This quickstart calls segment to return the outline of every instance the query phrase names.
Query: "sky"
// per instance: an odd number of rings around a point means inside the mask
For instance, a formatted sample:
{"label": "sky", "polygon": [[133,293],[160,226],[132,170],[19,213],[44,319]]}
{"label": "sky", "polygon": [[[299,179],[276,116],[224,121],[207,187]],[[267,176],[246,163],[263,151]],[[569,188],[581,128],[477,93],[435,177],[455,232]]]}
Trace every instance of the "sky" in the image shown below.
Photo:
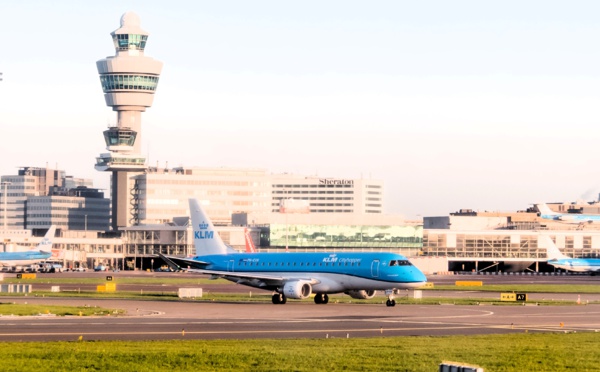
{"label": "sky", "polygon": [[341,178],[371,178],[385,181],[385,213],[413,218],[447,215],[460,209],[483,211],[521,211],[538,202],[595,201],[600,193],[600,178],[596,161],[600,158],[600,45],[600,3],[593,1],[402,1],[160,1],[3,1],[0,25],[0,140],[0,175],[16,174],[20,166],[55,167],[73,176],[93,179],[95,187],[109,189],[109,174],[94,170],[95,157],[106,151],[102,131],[116,123],[116,113],[105,105],[95,62],[115,54],[110,33],[119,27],[120,16],[129,10],[139,14],[142,28],[150,33],[145,54],[164,63],[153,106],[142,114],[142,148],[150,164],[193,167],[248,167],[311,176]]}

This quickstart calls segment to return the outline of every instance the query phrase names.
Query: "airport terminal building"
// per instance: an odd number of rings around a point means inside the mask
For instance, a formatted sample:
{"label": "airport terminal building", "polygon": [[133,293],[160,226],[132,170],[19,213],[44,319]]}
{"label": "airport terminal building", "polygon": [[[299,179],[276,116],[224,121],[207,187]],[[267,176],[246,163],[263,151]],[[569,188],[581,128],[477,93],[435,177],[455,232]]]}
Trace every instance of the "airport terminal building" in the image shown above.
{"label": "airport terminal building", "polygon": [[584,257],[600,257],[600,226],[596,224],[571,224],[543,219],[533,210],[512,213],[484,212],[480,213],[465,210],[446,216],[424,218],[424,227],[422,252],[423,256],[448,257],[448,271],[555,271],[546,265],[547,257],[545,247],[538,243],[543,235],[550,236],[562,253],[575,258]]}

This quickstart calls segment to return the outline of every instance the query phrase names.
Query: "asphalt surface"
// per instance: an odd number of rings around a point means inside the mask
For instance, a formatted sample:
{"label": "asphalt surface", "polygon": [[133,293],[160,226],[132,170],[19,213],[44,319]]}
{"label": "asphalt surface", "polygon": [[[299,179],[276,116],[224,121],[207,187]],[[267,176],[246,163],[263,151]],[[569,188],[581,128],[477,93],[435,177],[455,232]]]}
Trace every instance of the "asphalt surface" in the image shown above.
{"label": "asphalt surface", "polygon": [[[28,297],[0,297],[0,302],[33,303],[53,305],[88,306],[125,310],[127,315],[94,317],[60,316],[44,315],[28,317],[0,316],[0,341],[73,341],[81,338],[85,340],[167,340],[204,339],[381,337],[419,335],[465,335],[533,332],[597,332],[600,328],[600,305],[584,305],[589,301],[600,299],[600,295],[554,294],[538,294],[558,299],[580,297],[582,305],[572,306],[536,306],[531,294],[527,303],[519,306],[399,305],[390,308],[382,304],[339,303],[331,302],[326,305],[316,305],[310,300],[279,305],[268,303],[235,303],[180,301],[140,301],[111,299]],[[540,282],[598,285],[600,277],[581,276],[573,277],[525,277],[485,276],[486,283],[517,283]],[[498,295],[469,291],[423,291],[423,296],[458,297]],[[457,280],[482,280],[482,277],[449,276],[429,278],[436,284],[452,284]],[[235,291],[246,293],[251,289],[243,286],[220,284],[218,292]],[[107,275],[106,273],[63,273],[54,276],[69,278],[76,276]],[[108,273],[108,275],[132,275],[119,273]],[[177,289],[158,286],[168,291]]]}

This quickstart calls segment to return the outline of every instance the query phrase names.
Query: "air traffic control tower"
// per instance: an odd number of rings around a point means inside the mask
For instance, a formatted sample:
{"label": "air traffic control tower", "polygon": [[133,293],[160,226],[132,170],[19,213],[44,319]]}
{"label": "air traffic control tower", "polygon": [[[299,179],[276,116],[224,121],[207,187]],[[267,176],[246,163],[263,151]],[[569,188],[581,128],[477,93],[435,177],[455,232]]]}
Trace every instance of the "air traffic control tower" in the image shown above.
{"label": "air traffic control tower", "polygon": [[131,203],[131,176],[142,173],[147,169],[145,157],[141,153],[141,113],[152,105],[163,63],[143,55],[149,33],[141,29],[139,16],[132,12],[127,12],[120,18],[120,27],[111,33],[117,55],[97,61],[97,67],[107,106],[112,107],[117,113],[117,126],[109,128],[103,132],[108,152],[97,156],[95,170],[112,172],[111,181],[112,216],[112,230],[132,225],[133,207]]}

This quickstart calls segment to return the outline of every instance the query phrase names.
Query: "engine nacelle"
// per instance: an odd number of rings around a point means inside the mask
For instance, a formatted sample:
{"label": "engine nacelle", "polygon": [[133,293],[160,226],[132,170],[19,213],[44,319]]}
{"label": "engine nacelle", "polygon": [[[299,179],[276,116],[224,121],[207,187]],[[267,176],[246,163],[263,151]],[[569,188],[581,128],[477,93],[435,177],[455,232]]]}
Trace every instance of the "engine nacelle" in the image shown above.
{"label": "engine nacelle", "polygon": [[299,281],[292,281],[285,283],[283,289],[283,293],[286,297],[296,299],[304,299],[309,297],[312,293],[312,287],[309,282],[303,281],[297,280]]}
{"label": "engine nacelle", "polygon": [[376,291],[374,290],[353,290],[346,292],[346,294],[355,299],[370,299],[374,297]]}

